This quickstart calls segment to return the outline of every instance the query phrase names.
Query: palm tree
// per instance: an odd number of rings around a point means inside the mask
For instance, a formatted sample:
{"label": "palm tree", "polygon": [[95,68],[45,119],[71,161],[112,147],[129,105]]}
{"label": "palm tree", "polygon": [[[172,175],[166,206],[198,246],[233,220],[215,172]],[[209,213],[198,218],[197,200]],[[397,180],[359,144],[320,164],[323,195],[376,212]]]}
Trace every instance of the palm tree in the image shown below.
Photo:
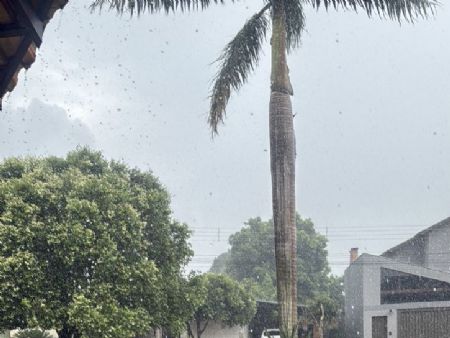
{"label": "palm tree", "polygon": [[[291,99],[293,92],[289,77],[287,62],[287,53],[299,45],[305,22],[303,7],[309,5],[318,9],[322,4],[326,9],[330,7],[354,10],[363,10],[370,16],[375,13],[383,17],[411,22],[420,17],[427,17],[437,7],[437,0],[263,0],[262,9],[251,17],[233,39],[227,44],[219,58],[219,70],[214,80],[211,93],[210,109],[208,121],[213,134],[217,134],[219,124],[224,121],[227,105],[232,90],[237,91],[246,81],[250,72],[256,67],[261,49],[266,37],[270,22],[272,27],[271,46],[271,91],[269,108],[270,152],[272,183],[272,195],[277,273],[277,291],[279,307],[280,327],[283,338],[295,336],[297,321],[296,245],[295,216],[295,140]],[[213,4],[224,3],[226,0],[93,0],[92,8],[100,8],[105,5],[122,13],[127,10],[132,14],[150,13],[205,9]]]}

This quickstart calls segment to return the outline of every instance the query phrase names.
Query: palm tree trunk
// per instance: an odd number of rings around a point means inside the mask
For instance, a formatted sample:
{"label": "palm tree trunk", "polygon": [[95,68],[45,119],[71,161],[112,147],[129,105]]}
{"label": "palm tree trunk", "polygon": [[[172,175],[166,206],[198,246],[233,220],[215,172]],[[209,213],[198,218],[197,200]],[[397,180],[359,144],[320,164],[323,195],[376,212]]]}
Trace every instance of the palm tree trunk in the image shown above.
{"label": "palm tree trunk", "polygon": [[275,246],[277,281],[277,294],[279,306],[279,319],[282,338],[290,338],[296,335],[297,315],[296,249],[295,196],[295,140],[291,99],[292,91],[288,73],[286,50],[286,27],[284,5],[284,0],[273,0],[272,25],[273,29],[271,42],[272,54],[271,90],[270,107],[270,150],[272,185],[273,216],[275,232]]}

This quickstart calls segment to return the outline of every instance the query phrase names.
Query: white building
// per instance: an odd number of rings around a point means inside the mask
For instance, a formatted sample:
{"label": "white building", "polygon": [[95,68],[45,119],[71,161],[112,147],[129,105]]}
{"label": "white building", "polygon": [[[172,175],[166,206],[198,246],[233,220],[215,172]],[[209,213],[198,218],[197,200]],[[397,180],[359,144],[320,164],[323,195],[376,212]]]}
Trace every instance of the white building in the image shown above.
{"label": "white building", "polygon": [[353,260],[345,272],[345,306],[347,338],[450,338],[450,218],[449,218],[419,233],[412,238],[387,251],[380,256],[364,254],[359,257],[353,254]]}

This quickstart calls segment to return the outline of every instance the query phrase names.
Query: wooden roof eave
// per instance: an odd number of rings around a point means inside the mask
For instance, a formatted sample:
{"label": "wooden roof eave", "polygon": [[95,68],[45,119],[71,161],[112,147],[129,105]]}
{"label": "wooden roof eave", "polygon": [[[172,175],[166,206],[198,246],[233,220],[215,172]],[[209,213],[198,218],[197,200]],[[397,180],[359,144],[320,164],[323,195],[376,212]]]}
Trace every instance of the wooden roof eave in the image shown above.
{"label": "wooden roof eave", "polygon": [[68,0],[0,0],[0,3],[5,11],[3,18],[11,18],[6,22],[0,23],[0,38],[21,38],[13,55],[9,57],[6,63],[0,66],[0,111],[1,109],[1,100],[6,93],[14,88],[17,81],[18,74],[21,68],[27,68],[34,62],[36,47],[41,46],[43,33],[46,25],[57,9],[64,7]]}

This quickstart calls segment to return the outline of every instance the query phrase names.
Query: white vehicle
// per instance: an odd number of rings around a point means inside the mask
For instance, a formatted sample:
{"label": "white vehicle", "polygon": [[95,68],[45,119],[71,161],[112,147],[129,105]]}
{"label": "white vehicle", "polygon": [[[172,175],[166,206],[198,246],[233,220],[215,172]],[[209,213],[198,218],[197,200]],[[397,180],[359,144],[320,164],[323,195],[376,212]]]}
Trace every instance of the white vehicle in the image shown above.
{"label": "white vehicle", "polygon": [[281,337],[279,329],[264,329],[262,333],[261,338],[279,338]]}

